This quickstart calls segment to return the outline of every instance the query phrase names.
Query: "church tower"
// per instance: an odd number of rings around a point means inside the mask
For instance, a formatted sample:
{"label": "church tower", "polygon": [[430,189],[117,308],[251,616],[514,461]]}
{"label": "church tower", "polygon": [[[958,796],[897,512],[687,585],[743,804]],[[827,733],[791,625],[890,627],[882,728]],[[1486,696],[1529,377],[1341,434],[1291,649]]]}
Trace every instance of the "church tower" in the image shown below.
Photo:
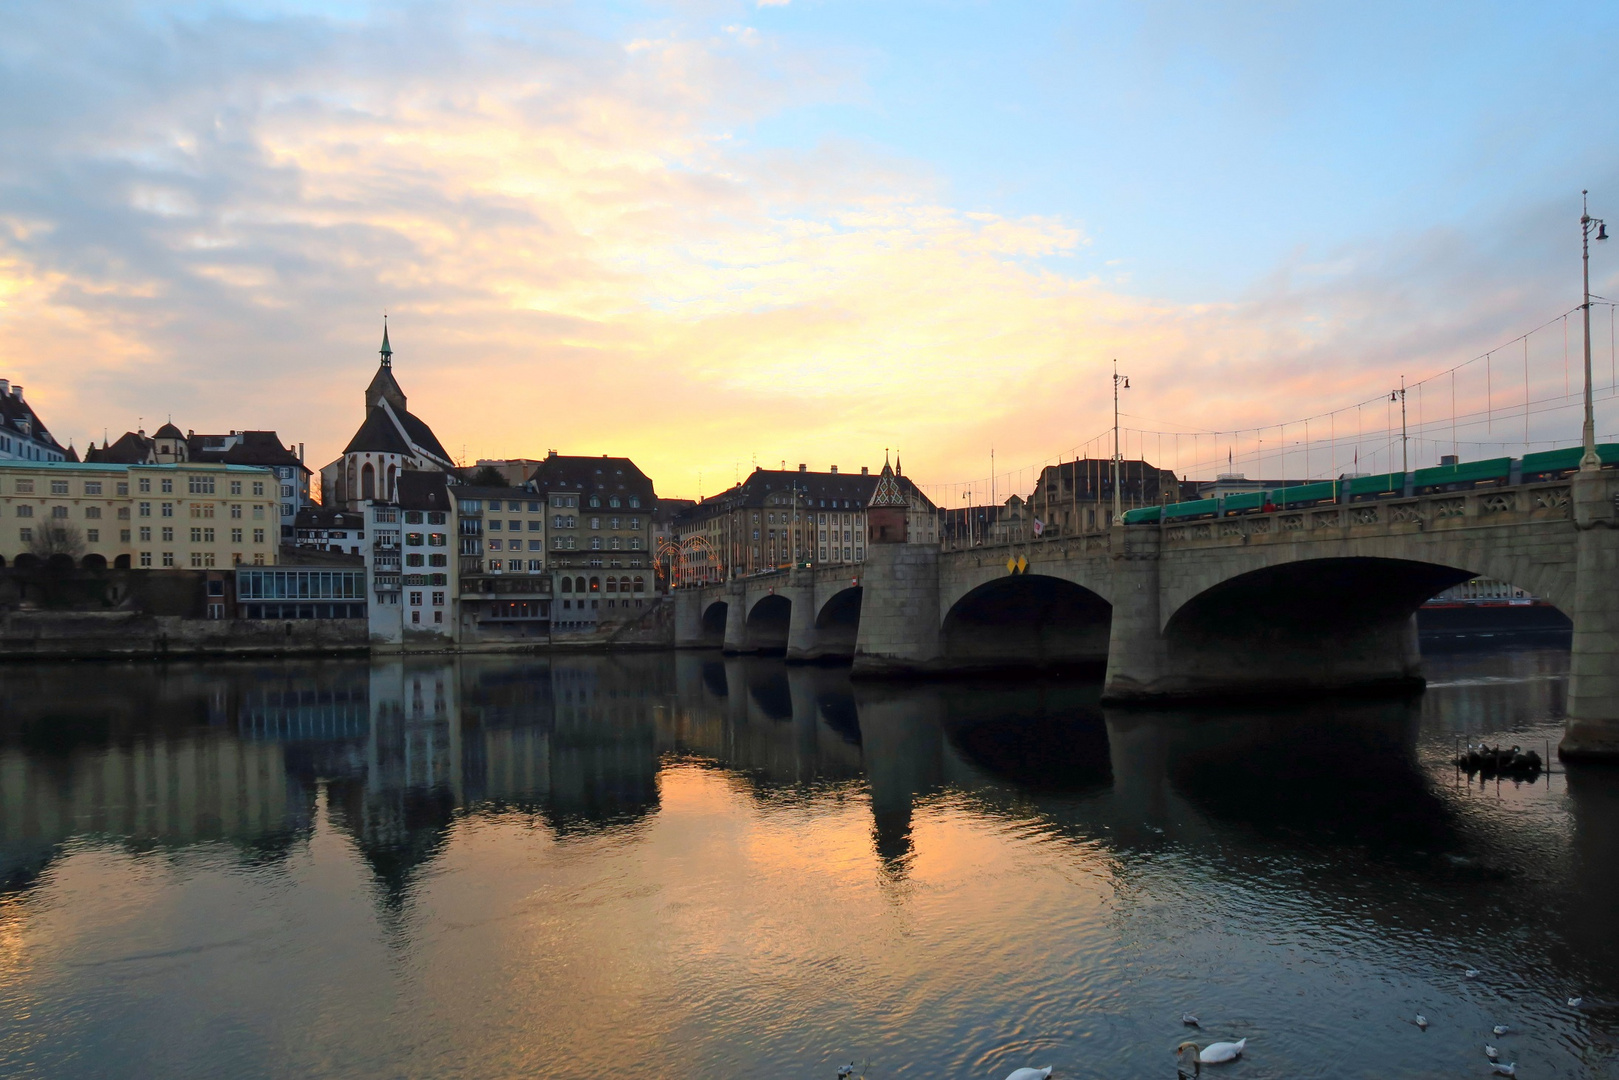
{"label": "church tower", "polygon": [[894,470],[885,456],[885,464],[868,506],[867,514],[868,544],[905,543],[908,539],[908,520],[909,502]]}

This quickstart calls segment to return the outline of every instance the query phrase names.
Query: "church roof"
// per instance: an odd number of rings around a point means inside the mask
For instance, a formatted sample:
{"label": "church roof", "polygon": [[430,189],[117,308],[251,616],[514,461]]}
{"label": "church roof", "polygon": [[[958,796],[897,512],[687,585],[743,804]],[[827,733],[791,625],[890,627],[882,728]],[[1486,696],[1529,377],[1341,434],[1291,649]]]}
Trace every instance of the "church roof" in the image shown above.
{"label": "church roof", "polygon": [[154,434],[154,438],[169,439],[184,439],[185,436],[171,421],[161,426]]}
{"label": "church roof", "polygon": [[447,463],[451,462],[451,458],[427,424],[410,412],[399,410],[399,418],[411,440],[419,447],[430,452]]}
{"label": "church roof", "polygon": [[342,453],[387,453],[403,455],[412,455],[413,451],[386,408],[379,404],[368,410],[367,417]]}

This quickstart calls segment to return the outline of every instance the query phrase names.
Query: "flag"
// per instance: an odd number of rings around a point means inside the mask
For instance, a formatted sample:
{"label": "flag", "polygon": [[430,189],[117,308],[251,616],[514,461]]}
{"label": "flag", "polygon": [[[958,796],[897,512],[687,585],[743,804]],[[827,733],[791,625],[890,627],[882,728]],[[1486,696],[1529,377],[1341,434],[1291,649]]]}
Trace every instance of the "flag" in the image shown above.
{"label": "flag", "polygon": [[1037,518],[1033,520],[1033,534],[1038,537],[1043,534],[1044,524]]}

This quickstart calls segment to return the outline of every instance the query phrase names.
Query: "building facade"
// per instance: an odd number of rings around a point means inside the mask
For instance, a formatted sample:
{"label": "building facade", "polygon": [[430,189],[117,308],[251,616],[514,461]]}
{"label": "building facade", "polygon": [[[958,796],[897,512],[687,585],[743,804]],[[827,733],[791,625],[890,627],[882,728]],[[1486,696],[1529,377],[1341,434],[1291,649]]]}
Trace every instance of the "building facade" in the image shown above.
{"label": "building facade", "polygon": [[538,493],[526,486],[490,487],[459,485],[451,489],[457,501],[460,585],[458,595],[461,638],[466,641],[521,638],[547,635],[551,613],[552,581],[546,562],[547,507]]}
{"label": "building facade", "polygon": [[273,474],[264,468],[210,463],[147,465],[66,462],[38,463],[0,460],[0,557],[12,565],[67,559],[80,566],[146,569],[202,569],[275,564],[280,536]]}
{"label": "building facade", "polygon": [[375,647],[434,648],[454,643],[458,638],[455,600],[459,585],[454,545],[458,527],[455,503],[444,472],[409,470],[394,477],[394,500],[368,500],[363,507],[370,540],[364,547],[371,640]]}
{"label": "building facade", "polygon": [[[1107,529],[1111,521],[1114,495],[1113,462],[1108,459],[1082,459],[1043,468],[1031,494],[1019,509],[1027,513],[1030,530],[1035,519],[1041,523],[1041,532],[1063,535]],[[1122,507],[1126,510],[1175,502],[1181,497],[1181,484],[1171,471],[1158,468],[1143,460],[1119,461],[1119,487]]]}
{"label": "building facade", "polygon": [[[800,465],[797,471],[757,469],[739,485],[701,501],[677,516],[674,526],[683,563],[682,581],[715,581],[782,568],[796,564],[857,565],[865,561],[868,535],[867,511],[881,478],[863,467],[859,474],[840,473],[836,468],[820,474]],[[938,543],[938,509],[908,478],[884,465],[906,502],[910,542]]]}
{"label": "building facade", "polygon": [[57,442],[24,398],[22,386],[13,384],[8,380],[0,378],[0,461],[51,462],[62,462],[70,459],[70,453]]}

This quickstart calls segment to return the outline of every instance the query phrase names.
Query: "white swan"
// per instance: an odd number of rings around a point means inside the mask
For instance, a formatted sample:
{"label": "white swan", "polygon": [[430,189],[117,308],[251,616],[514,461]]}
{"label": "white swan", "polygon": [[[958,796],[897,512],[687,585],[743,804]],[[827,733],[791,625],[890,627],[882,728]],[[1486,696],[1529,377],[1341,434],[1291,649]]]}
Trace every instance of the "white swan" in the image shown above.
{"label": "white swan", "polygon": [[1031,1068],[1027,1067],[1014,1070],[1005,1080],[1046,1080],[1052,1072],[1052,1067],[1048,1066],[1043,1068]]}
{"label": "white swan", "polygon": [[1239,1057],[1244,1051],[1247,1039],[1244,1038],[1236,1042],[1219,1042],[1210,1044],[1200,1052],[1199,1059],[1203,1064],[1217,1064],[1232,1061]]}

